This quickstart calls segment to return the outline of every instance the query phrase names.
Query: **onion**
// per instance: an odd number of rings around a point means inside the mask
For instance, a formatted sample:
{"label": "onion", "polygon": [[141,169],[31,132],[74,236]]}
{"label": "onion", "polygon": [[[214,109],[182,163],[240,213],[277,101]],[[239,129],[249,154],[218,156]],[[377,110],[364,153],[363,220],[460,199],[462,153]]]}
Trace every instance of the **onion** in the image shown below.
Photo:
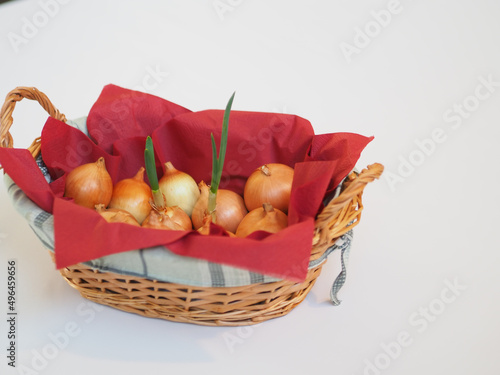
{"label": "onion", "polygon": [[165,172],[159,183],[159,187],[165,198],[167,206],[179,206],[189,216],[191,216],[193,208],[200,195],[197,183],[190,175],[175,168],[171,162],[167,162],[165,165]]}
{"label": "onion", "polygon": [[105,159],[101,156],[96,162],[84,164],[75,168],[66,176],[65,183],[65,190],[64,197],[73,198],[75,203],[79,205],[94,209],[95,205],[100,204],[108,205],[112,196],[113,186],[112,180],[105,166]]}
{"label": "onion", "polygon": [[110,203],[109,204],[109,208],[115,208],[125,210],[132,214],[139,223],[141,224],[150,212],[152,208],[150,202],[152,199],[151,189],[145,181],[144,183],[144,176],[145,168],[141,167],[135,176],[131,178],[121,180],[115,185]]}
{"label": "onion", "polygon": [[276,233],[281,230],[287,227],[288,223],[288,216],[280,210],[274,209],[272,205],[268,203],[264,203],[262,207],[250,211],[240,223],[236,231],[236,237],[245,237],[254,232],[260,230],[272,233]]}
{"label": "onion", "polygon": [[[225,229],[226,231],[234,233],[239,224],[248,211],[245,206],[243,199],[240,195],[230,190],[224,189],[218,189],[216,201],[216,223]],[[191,216],[194,228],[199,229],[203,224],[203,219],[206,213],[208,213],[208,202],[209,188],[203,180],[199,183],[200,196],[193,209],[192,216]]]}
{"label": "onion", "polygon": [[160,211],[163,215],[167,216],[182,227],[184,231],[185,230],[188,230],[186,231],[192,230],[192,223],[190,218],[181,208],[177,206],[172,206],[174,207],[167,207],[164,209]]}
{"label": "onion", "polygon": [[142,224],[142,227],[148,228],[168,230],[179,230],[188,231],[192,229],[191,221],[188,215],[179,207],[175,206],[176,207],[168,207],[160,211],[152,210]]}
{"label": "onion", "polygon": [[113,208],[108,208],[107,210],[103,203],[95,206],[96,211],[109,223],[116,223],[118,222],[130,224],[136,226],[140,226],[140,225],[133,215],[127,211],[119,209]]}
{"label": "onion", "polygon": [[270,203],[273,207],[282,211],[286,214],[288,210],[294,172],[293,168],[283,164],[277,163],[269,163],[257,168],[249,177],[246,182],[244,190],[244,199],[247,209],[250,211],[260,207],[265,203]]}

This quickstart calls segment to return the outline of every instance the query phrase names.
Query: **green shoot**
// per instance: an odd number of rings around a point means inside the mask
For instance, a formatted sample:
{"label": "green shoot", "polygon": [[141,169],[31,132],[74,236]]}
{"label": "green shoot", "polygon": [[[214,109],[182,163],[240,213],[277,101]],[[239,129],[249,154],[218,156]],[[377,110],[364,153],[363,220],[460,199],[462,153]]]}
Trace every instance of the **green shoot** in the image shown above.
{"label": "green shoot", "polygon": [[159,188],[159,184],[156,169],[155,157],[154,153],[154,149],[151,137],[149,135],[146,140],[146,147],[144,152],[146,172],[147,174],[152,192],[154,204],[157,209],[161,209],[166,206],[163,194],[162,193]]}
{"label": "green shoot", "polygon": [[226,151],[227,147],[228,129],[229,117],[233,100],[236,93],[233,93],[228,102],[224,113],[220,146],[218,158],[215,140],[213,134],[211,134],[212,150],[212,177],[210,187],[208,203],[208,212],[212,218],[212,222],[216,224],[216,198],[222,175]]}

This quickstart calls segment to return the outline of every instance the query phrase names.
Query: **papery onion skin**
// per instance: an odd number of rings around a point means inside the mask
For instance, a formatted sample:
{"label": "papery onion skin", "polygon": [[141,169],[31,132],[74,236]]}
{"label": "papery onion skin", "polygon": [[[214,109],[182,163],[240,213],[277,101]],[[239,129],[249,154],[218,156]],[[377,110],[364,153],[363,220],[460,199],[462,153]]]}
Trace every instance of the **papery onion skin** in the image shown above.
{"label": "papery onion skin", "polygon": [[[245,206],[243,198],[238,194],[230,190],[224,189],[218,189],[216,201],[216,224],[224,228],[226,231],[234,233],[242,219],[248,212]],[[192,218],[193,225],[196,230],[203,225],[203,219],[207,213],[208,207],[208,201],[209,187],[202,180],[199,185],[200,191],[200,196],[193,210],[191,218]]]}
{"label": "papery onion skin", "polygon": [[197,229],[198,232],[204,235],[209,235],[210,233],[210,227],[212,220],[211,215],[206,214],[204,218],[203,219],[203,225]]}
{"label": "papery onion skin", "polygon": [[152,209],[150,202],[152,199],[152,193],[150,187],[144,180],[144,176],[145,168],[142,166],[134,177],[121,180],[114,186],[111,200],[109,204],[109,208],[116,208],[125,210],[131,213],[141,225]]}
{"label": "papery onion skin", "polygon": [[161,210],[160,213],[167,216],[181,227],[182,229],[187,231],[192,230],[192,223],[190,218],[185,211],[181,208],[177,206],[167,207]]}
{"label": "papery onion skin", "polygon": [[[165,230],[174,230],[183,231],[188,230],[181,225],[168,215],[158,211],[152,210],[143,222],[141,226],[144,228],[158,229]],[[182,213],[186,215],[183,211],[179,208]]]}
{"label": "papery onion skin", "polygon": [[262,206],[265,203],[269,203],[275,208],[287,214],[289,205],[293,179],[294,169],[285,164],[277,163],[268,163],[258,168],[250,175],[245,184],[244,193],[244,199],[247,209],[251,211]]}
{"label": "papery onion skin", "polygon": [[165,165],[165,172],[159,182],[159,187],[165,198],[167,206],[179,206],[191,218],[193,208],[197,201],[200,195],[197,183],[190,175],[175,168],[171,162],[167,162]]}
{"label": "papery onion skin", "polygon": [[[206,214],[203,220],[203,225],[197,229],[198,232],[203,235],[210,235],[210,228],[212,220],[210,215]],[[229,236],[230,237],[235,237],[235,234],[226,230],[226,232]]]}
{"label": "papery onion skin", "polygon": [[65,191],[64,196],[73,199],[76,204],[93,209],[98,204],[103,204],[107,206],[111,200],[113,188],[113,182],[106,168],[104,158],[100,157],[96,162],[88,163],[78,166],[67,174],[65,181]]}
{"label": "papery onion skin", "polygon": [[260,230],[272,233],[276,233],[288,226],[288,218],[286,214],[280,210],[274,208],[269,203],[265,203],[262,207],[250,211],[244,218],[239,225],[235,233],[237,237],[246,237],[252,233]]}
{"label": "papery onion skin", "polygon": [[140,225],[133,215],[127,211],[119,209],[113,208],[108,208],[107,210],[103,203],[95,206],[96,211],[109,223],[126,223],[131,225],[140,227]]}

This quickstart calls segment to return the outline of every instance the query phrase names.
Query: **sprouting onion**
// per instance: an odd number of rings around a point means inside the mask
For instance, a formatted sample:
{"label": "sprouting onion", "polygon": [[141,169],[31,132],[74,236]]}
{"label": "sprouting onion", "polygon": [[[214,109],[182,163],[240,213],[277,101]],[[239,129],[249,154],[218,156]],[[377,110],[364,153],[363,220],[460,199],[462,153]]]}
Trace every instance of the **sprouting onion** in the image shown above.
{"label": "sprouting onion", "polygon": [[217,152],[216,145],[213,133],[211,133],[212,151],[212,175],[208,201],[208,212],[212,218],[212,222],[216,224],[216,203],[217,193],[222,175],[227,145],[228,129],[229,117],[235,93],[234,91],[228,102],[224,113],[220,145],[219,154],[217,157]]}
{"label": "sprouting onion", "polygon": [[146,147],[144,152],[146,171],[149,181],[152,192],[153,198],[153,203],[158,211],[166,206],[165,202],[164,197],[159,187],[158,176],[157,176],[155,159],[153,143],[151,138],[149,135],[146,140]]}

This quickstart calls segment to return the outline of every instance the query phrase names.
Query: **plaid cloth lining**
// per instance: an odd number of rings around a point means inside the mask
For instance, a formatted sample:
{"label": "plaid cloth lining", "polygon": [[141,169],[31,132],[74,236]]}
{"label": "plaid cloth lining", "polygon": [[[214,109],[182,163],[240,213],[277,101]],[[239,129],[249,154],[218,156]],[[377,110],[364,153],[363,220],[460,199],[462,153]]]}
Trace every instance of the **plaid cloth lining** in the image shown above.
{"label": "plaid cloth lining", "polygon": [[[229,287],[276,281],[281,279],[230,266],[215,263],[204,260],[177,255],[162,246],[152,248],[133,250],[100,258],[83,263],[92,268],[101,271],[129,275],[166,282],[170,282],[193,286],[210,287]],[[31,201],[6,173],[3,179],[15,208],[27,221],[33,231],[47,249],[54,252],[54,226],[53,215],[43,210]],[[336,241],[336,243],[327,250],[321,258],[310,262],[309,268],[315,267],[325,261],[330,254],[337,250],[341,250],[342,271],[336,279],[331,291],[331,299],[334,304],[340,303],[336,296],[345,281],[345,268],[353,234],[351,230]],[[68,121],[68,124],[74,126],[87,134],[86,123],[86,117],[75,121]],[[38,156],[37,163],[49,184],[51,179],[42,159]],[[335,193],[334,197],[340,195],[340,186]]]}

